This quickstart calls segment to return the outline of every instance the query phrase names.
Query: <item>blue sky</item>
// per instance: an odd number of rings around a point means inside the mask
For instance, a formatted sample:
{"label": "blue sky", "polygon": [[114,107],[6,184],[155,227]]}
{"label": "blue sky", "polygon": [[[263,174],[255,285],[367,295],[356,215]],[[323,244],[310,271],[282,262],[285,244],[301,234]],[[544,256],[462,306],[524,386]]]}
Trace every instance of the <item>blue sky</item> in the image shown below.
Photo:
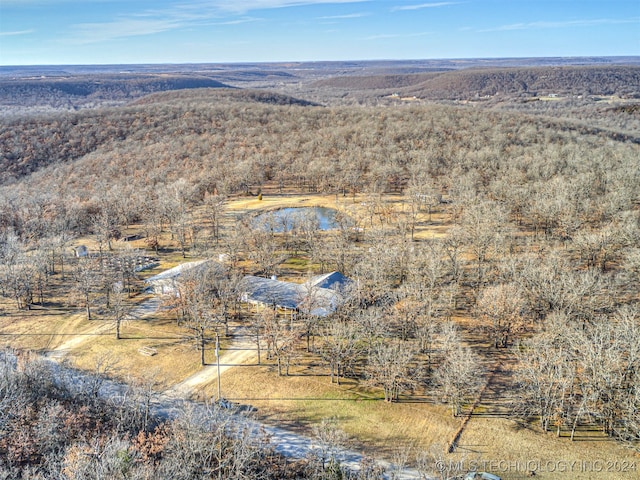
{"label": "blue sky", "polygon": [[340,0],[0,0],[0,65],[159,63],[244,62],[392,59],[471,58],[502,57],[640,55],[640,0]]}

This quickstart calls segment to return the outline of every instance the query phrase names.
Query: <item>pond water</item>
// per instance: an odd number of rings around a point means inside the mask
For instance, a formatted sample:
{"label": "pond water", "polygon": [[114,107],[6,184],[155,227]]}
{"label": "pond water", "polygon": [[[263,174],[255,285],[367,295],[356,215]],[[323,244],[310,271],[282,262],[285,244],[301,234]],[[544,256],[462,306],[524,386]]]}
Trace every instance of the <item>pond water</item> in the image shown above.
{"label": "pond water", "polygon": [[290,207],[263,213],[257,216],[253,220],[254,226],[264,225],[264,227],[275,232],[280,232],[289,231],[308,222],[312,225],[314,229],[325,230],[329,230],[337,228],[336,216],[337,210],[324,207]]}

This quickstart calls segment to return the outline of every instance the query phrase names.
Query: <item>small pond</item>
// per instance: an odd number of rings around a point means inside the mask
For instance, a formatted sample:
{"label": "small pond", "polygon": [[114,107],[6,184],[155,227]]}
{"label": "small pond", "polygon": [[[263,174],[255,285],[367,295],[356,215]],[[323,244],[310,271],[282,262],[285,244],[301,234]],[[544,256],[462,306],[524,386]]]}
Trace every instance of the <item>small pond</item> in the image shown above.
{"label": "small pond", "polygon": [[298,226],[302,226],[306,222],[311,222],[315,229],[324,230],[329,230],[337,228],[336,216],[337,210],[324,207],[296,207],[294,208],[284,208],[263,213],[255,217],[252,222],[254,226],[264,225],[264,227],[275,232],[280,232],[289,231]]}

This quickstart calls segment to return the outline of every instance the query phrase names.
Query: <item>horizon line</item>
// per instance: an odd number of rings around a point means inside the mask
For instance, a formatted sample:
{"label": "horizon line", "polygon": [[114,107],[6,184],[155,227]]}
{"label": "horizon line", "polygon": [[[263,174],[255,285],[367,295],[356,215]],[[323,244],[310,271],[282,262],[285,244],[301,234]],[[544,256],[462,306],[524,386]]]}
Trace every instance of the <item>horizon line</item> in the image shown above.
{"label": "horizon line", "polygon": [[449,57],[427,58],[401,58],[397,59],[391,58],[375,59],[321,60],[288,60],[266,61],[213,61],[191,62],[148,62],[126,63],[78,63],[24,64],[0,64],[0,68],[58,67],[104,67],[127,66],[187,66],[210,65],[268,65],[301,64],[344,63],[356,62],[363,63],[386,62],[426,62],[449,61],[475,61],[535,60],[568,60],[601,59],[632,59],[640,62],[640,55],[555,55],[551,56],[519,56],[497,57]]}

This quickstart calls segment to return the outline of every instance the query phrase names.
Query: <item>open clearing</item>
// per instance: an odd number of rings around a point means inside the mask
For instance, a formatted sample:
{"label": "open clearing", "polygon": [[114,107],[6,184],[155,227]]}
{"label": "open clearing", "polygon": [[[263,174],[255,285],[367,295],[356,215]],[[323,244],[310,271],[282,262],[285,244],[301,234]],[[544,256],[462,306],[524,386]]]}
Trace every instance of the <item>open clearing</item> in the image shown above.
{"label": "open clearing", "polygon": [[[436,444],[443,448],[450,442],[460,423],[461,418],[452,418],[448,410],[427,392],[420,391],[396,404],[384,403],[380,391],[363,389],[347,378],[340,387],[330,383],[325,369],[303,358],[291,368],[291,376],[278,376],[272,360],[257,366],[254,348],[241,325],[232,325],[230,337],[224,340],[220,362],[222,396],[230,400],[256,407],[258,420],[309,435],[311,426],[326,417],[337,417],[340,425],[352,439],[353,448],[391,460],[399,447],[407,446],[425,450]],[[120,379],[146,377],[152,374],[161,380],[168,395],[201,399],[215,398],[217,394],[217,370],[213,348],[207,351],[207,366],[200,367],[198,353],[183,341],[183,333],[169,314],[157,310],[158,302],[142,294],[136,299],[138,311],[122,327],[122,340],[116,340],[112,324],[94,320],[87,323],[83,312],[68,308],[17,311],[10,303],[3,303],[0,328],[2,344],[48,352],[57,359],[66,358],[78,367],[94,370],[97,359],[109,357],[113,362],[112,375]],[[537,470],[536,479],[558,478],[558,471],[548,471],[560,462],[573,466],[570,478],[581,479],[595,478],[593,468],[604,465],[597,478],[612,479],[634,478],[618,471],[615,466],[627,461],[640,461],[638,454],[598,432],[581,432],[574,442],[520,426],[501,412],[496,415],[496,396],[488,393],[487,405],[482,402],[463,432],[456,451],[447,458],[465,465],[481,459],[488,462],[509,462],[509,467],[500,474],[505,479],[525,478],[528,472],[510,468],[515,465],[546,465],[547,471]],[[290,195],[265,192],[262,199],[247,197],[227,203],[223,228],[229,228],[236,214],[294,206],[321,206],[366,212],[368,198],[330,195]],[[418,225],[415,238],[419,240],[444,235],[449,227],[448,218],[436,211],[429,222],[424,218]],[[145,277],[185,261],[175,250],[168,255],[161,255],[161,267],[144,273]],[[152,347],[158,352],[153,357],[139,354],[140,347]],[[401,208],[399,199],[389,197],[394,208]],[[613,462],[613,469],[607,470],[608,462]],[[467,319],[459,318],[462,327]],[[485,345],[488,356],[492,351]]]}

